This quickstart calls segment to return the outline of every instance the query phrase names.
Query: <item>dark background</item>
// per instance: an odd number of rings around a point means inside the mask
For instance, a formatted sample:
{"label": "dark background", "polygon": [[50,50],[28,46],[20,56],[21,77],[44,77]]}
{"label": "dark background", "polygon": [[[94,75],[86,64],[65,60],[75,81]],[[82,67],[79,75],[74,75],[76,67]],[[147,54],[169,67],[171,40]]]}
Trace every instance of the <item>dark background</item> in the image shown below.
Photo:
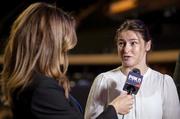
{"label": "dark background", "polygon": [[[122,22],[126,19],[136,18],[141,19],[147,24],[150,29],[153,39],[153,50],[158,51],[180,49],[179,41],[180,39],[180,0],[137,0],[136,3],[137,4],[135,8],[123,11],[123,12],[112,13],[109,8],[112,4],[122,0],[1,0],[0,3],[0,54],[2,54],[5,46],[6,40],[9,34],[9,30],[11,27],[12,23],[20,12],[21,12],[29,5],[34,2],[41,1],[50,3],[55,4],[59,7],[68,12],[74,15],[77,20],[77,29],[78,43],[76,47],[69,53],[74,54],[100,54],[115,53],[116,51],[114,41],[114,36],[116,30]],[[81,65],[79,62],[79,65],[70,65],[68,75],[71,81],[72,87],[71,93],[78,99],[84,109],[88,93],[91,85],[95,76],[100,73],[106,71],[116,68],[120,64],[107,65],[109,64],[99,65]],[[164,73],[169,73],[172,77],[174,70],[175,62],[169,62],[167,63],[156,63],[150,64],[150,66]],[[1,63],[0,70],[3,68]]]}
{"label": "dark background", "polygon": [[117,28],[122,22],[122,21],[126,19],[137,18],[144,20],[149,27],[153,37],[154,43],[154,50],[158,50],[175,49],[180,48],[180,45],[178,45],[178,41],[180,38],[179,27],[180,29],[180,1],[178,0],[137,0],[137,6],[133,9],[132,9],[117,13],[109,13],[109,8],[112,4],[122,0],[1,0],[0,8],[1,6],[0,15],[0,40],[1,50],[3,46],[4,48],[4,43],[7,36],[12,23],[19,13],[32,3],[38,1],[42,1],[54,4],[66,11],[72,13],[77,19],[78,26],[77,27],[77,33],[79,42],[76,48],[71,52],[76,54],[80,54],[85,53],[83,54],[107,53],[111,53],[115,51],[113,40],[114,38],[114,34]]}

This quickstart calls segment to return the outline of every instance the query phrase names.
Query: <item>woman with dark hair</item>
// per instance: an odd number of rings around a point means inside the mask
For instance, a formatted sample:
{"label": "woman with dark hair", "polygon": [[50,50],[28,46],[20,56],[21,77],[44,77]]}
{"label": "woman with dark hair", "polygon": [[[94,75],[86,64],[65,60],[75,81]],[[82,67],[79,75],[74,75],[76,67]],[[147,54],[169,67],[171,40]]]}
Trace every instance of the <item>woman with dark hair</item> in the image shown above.
{"label": "woman with dark hair", "polygon": [[157,71],[152,69],[148,66],[147,59],[147,55],[151,48],[152,39],[150,35],[147,27],[142,20],[134,20],[126,20],[117,30],[115,38],[117,47],[118,54],[121,60],[122,64],[118,68],[99,74],[95,79],[92,86],[89,94],[85,111],[85,119],[93,119],[97,117],[112,100],[122,93],[125,82],[130,71],[132,71],[134,68],[139,69],[143,78],[140,88],[136,95],[133,95],[134,100],[131,103],[127,102],[129,106],[129,112],[125,113],[118,113],[118,119],[123,119],[121,118],[128,119],[179,119],[180,115],[179,108],[180,108],[178,96],[176,87],[173,80],[169,75],[161,73]]}

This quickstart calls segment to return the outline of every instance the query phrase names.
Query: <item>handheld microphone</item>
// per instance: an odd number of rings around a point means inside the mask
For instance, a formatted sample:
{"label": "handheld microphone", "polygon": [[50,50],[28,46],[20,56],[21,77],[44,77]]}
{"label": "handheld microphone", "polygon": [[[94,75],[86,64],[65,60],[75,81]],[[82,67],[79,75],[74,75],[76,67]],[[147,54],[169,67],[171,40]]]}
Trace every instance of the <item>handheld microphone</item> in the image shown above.
{"label": "handheld microphone", "polygon": [[135,94],[136,95],[141,85],[143,77],[140,73],[140,70],[136,68],[135,68],[131,71],[130,71],[127,77],[127,79],[123,88],[123,90],[127,91],[129,95],[130,94]]}

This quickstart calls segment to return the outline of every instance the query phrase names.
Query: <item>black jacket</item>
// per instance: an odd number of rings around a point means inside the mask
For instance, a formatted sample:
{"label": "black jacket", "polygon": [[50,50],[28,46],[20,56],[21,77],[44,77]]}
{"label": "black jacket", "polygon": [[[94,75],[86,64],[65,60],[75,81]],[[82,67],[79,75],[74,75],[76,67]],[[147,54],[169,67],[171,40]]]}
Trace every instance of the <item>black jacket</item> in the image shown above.
{"label": "black jacket", "polygon": [[[20,91],[17,89],[13,95],[12,94],[13,100],[12,110],[13,112],[13,119],[83,119],[82,111],[74,98],[70,96],[69,100],[65,97],[64,93],[64,89],[58,85],[58,81],[57,81],[53,79],[39,74],[40,73],[35,73],[33,78],[31,84],[22,91],[20,93],[16,93]],[[109,119],[110,116],[111,118],[112,119],[117,119],[117,116],[114,107],[110,106],[96,119]]]}

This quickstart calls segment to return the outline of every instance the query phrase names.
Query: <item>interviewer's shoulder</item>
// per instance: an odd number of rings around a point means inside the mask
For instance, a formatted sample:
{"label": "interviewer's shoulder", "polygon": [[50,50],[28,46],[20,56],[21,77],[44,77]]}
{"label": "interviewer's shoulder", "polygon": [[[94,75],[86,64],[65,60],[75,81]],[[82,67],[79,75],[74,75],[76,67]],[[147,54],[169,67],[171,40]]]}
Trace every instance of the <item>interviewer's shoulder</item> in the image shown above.
{"label": "interviewer's shoulder", "polygon": [[44,75],[39,73],[35,73],[33,77],[33,86],[37,88],[41,87],[41,88],[45,87],[43,88],[54,88],[52,87],[56,88],[54,87],[58,88],[62,88],[58,85],[58,81],[50,77],[48,77]]}

